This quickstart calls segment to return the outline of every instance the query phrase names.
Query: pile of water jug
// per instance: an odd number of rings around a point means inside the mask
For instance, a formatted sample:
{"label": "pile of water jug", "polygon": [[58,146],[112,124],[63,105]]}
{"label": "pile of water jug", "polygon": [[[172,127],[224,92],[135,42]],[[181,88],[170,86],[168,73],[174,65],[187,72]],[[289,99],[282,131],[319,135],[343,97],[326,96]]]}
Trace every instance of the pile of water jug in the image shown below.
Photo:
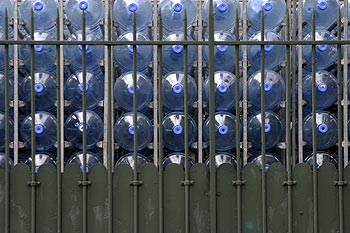
{"label": "pile of water jug", "polygon": [[[236,115],[236,102],[243,100],[242,71],[235,71],[236,63],[243,59],[241,47],[236,58],[236,46],[219,44],[214,46],[214,59],[209,58],[209,46],[203,46],[204,77],[198,77],[197,63],[198,47],[192,44],[186,47],[180,43],[184,40],[197,40],[197,15],[201,9],[204,23],[208,26],[209,16],[209,0],[204,1],[202,8],[198,10],[198,2],[194,0],[161,0],[157,8],[162,18],[162,40],[179,42],[179,44],[162,46],[162,98],[164,116],[162,122],[165,159],[162,164],[164,168],[171,163],[185,164],[184,150],[188,144],[190,152],[190,166],[196,162],[196,148],[198,128],[202,127],[204,145],[209,145],[210,131],[210,120],[214,121],[215,129],[216,166],[225,163],[236,164],[236,142],[243,138],[236,138],[236,122],[239,118],[242,126],[242,114]],[[133,167],[134,133],[138,134],[137,150],[139,168],[145,163],[151,162],[153,157],[152,145],[154,128],[152,104],[154,92],[153,87],[153,45],[115,45],[113,49],[115,68],[114,87],[115,123],[113,131],[116,148],[117,163],[127,163]],[[66,146],[64,159],[66,163],[77,163],[83,167],[83,126],[82,98],[85,87],[86,99],[87,170],[95,163],[102,163],[102,143],[104,132],[103,102],[105,94],[104,69],[103,65],[104,47],[100,45],[65,45],[64,50],[64,80],[65,116],[64,131]],[[249,101],[247,130],[249,145],[249,161],[262,167],[262,151],[261,130],[265,131],[266,169],[274,162],[283,162],[283,143],[285,135],[284,104],[286,94],[285,73],[286,47],[282,45],[257,45],[247,46],[248,69],[247,96]],[[20,62],[18,91],[21,102],[19,113],[19,133],[21,144],[19,159],[30,166],[32,120],[31,113],[31,83],[34,77],[35,102],[36,172],[43,163],[56,164],[57,137],[57,93],[58,78],[56,74],[56,45],[44,45],[39,43],[34,45],[34,67],[31,68],[31,45],[18,45]],[[337,45],[320,44],[316,45],[316,79],[317,165],[327,162],[338,163],[333,155],[337,139],[337,120],[336,115],[337,89],[336,66],[338,57]],[[112,39],[118,41],[149,41],[153,39],[153,3],[149,0],[115,0],[113,7],[113,26]],[[64,4],[65,16],[64,39],[70,41],[104,41],[104,2],[100,0],[67,0]],[[247,0],[247,17],[249,25],[246,37],[251,41],[284,41],[283,33],[287,8],[285,0]],[[20,40],[57,41],[56,15],[59,3],[55,0],[22,0],[18,12],[22,23],[18,26]],[[305,40],[312,40],[312,11],[316,13],[315,41],[335,40],[339,32],[336,27],[337,15],[340,8],[344,18],[344,7],[336,0],[305,0],[302,7],[303,25],[302,35]],[[312,47],[304,45],[302,49],[303,65],[302,97],[305,103],[303,107],[303,136],[305,143],[304,160],[312,165],[312,90]],[[236,38],[236,18],[242,20],[242,7],[238,0],[214,0],[214,41],[235,41],[243,38]],[[0,166],[4,155],[5,145],[4,136],[5,120],[4,87],[5,79],[4,46],[0,45],[0,160]],[[215,113],[214,119],[208,118],[209,96],[209,62],[214,63]],[[3,0],[0,7],[0,40],[5,40],[4,15],[7,8],[10,23],[13,16],[13,0]],[[198,114],[197,108],[198,78],[203,78],[202,96],[205,103],[202,126],[197,124]],[[184,117],[184,94],[185,78],[187,82],[189,118]],[[133,94],[137,92],[137,126],[133,120]],[[10,99],[13,100],[13,67],[9,65],[10,84]],[[86,57],[86,86],[83,85],[83,57],[84,53]],[[136,87],[133,81],[134,71],[133,56],[136,56]],[[188,143],[185,143],[185,120],[188,121]],[[13,40],[13,26],[9,24],[8,39]],[[209,40],[209,29],[205,27],[203,33],[204,40]],[[10,141],[13,141],[13,120],[10,119]],[[85,38],[83,38],[82,16],[85,11]],[[34,15],[34,32],[31,32],[31,11]],[[13,46],[9,47],[9,59],[13,60]],[[264,14],[264,34],[262,35],[261,14]],[[262,51],[264,55],[264,69],[262,74],[261,59]],[[262,89],[265,96],[265,106],[261,105]],[[204,154],[208,155],[209,147],[204,146]],[[184,53],[187,52],[187,64],[184,64]],[[185,11],[188,24],[184,25]],[[238,84],[240,93],[235,93]],[[260,114],[263,106],[265,115]],[[132,33],[136,26],[136,36]],[[187,80],[184,72],[187,67]],[[13,117],[13,108],[9,114]],[[262,117],[266,118],[262,126]],[[31,72],[35,68],[33,78]]]}

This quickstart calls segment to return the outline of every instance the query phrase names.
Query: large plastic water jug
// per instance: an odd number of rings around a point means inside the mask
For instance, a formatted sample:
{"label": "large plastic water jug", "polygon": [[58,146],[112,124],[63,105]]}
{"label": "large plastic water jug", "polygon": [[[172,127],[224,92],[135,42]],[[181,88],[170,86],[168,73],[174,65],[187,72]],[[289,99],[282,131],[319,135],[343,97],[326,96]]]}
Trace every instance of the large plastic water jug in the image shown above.
{"label": "large plastic water jug", "polygon": [[5,119],[5,114],[0,112],[0,151],[4,151],[5,149],[5,125],[8,124],[9,124],[9,130],[10,128],[9,136],[10,142],[13,142],[13,135],[14,135],[13,131],[13,127],[14,127],[12,119],[10,118],[9,122],[6,122]]}
{"label": "large plastic water jug", "polygon": [[[6,82],[5,78],[5,74],[1,72],[0,75],[0,111],[4,112],[5,110],[5,86]],[[13,100],[13,83],[12,78],[13,80],[13,74],[10,74],[9,81],[9,99],[10,101]]]}
{"label": "large plastic water jug", "polygon": [[[237,166],[237,161],[235,157],[232,154],[224,152],[220,152],[220,153],[215,154],[215,165],[217,168],[221,166],[221,165],[226,163],[231,164],[235,167]],[[209,168],[210,166],[210,158],[209,156],[205,162],[205,163]]]}
{"label": "large plastic water jug", "polygon": [[[86,155],[86,164],[85,171],[88,173],[95,164],[101,164],[102,162],[100,158],[98,156],[91,152],[87,152]],[[83,152],[79,152],[75,154],[67,161],[67,164],[78,164],[82,172],[84,171],[84,159]]]}
{"label": "large plastic water jug", "polygon": [[[321,151],[318,151],[316,154],[316,167],[317,169],[321,167],[323,164],[328,163],[334,164],[337,168],[338,164],[338,162],[336,158],[329,153]],[[312,168],[313,168],[313,153],[310,153],[305,156],[306,157],[304,161],[306,163]]]}
{"label": "large plastic water jug", "polygon": [[[177,164],[181,165],[181,167],[185,168],[185,163],[186,159],[185,154],[180,152],[176,152],[172,153],[163,158],[162,165],[164,171],[169,165],[173,164]],[[188,159],[189,164],[189,168],[191,168],[194,164],[195,163],[193,159],[189,156]]]}
{"label": "large plastic water jug", "polygon": [[[50,164],[54,166],[56,166],[56,162],[52,155],[45,153],[38,153],[40,154],[35,154],[35,164],[34,169],[35,173],[38,173],[39,170],[42,165],[46,164]],[[25,164],[29,166],[29,168],[32,168],[32,159],[30,156],[25,162]]]}
{"label": "large plastic water jug", "polygon": [[[273,163],[278,163],[280,162],[278,158],[271,154],[266,154],[265,157],[265,171],[269,171],[268,170]],[[248,162],[256,164],[261,170],[263,166],[262,161],[262,155],[258,155],[260,156],[252,156],[248,158]]]}
{"label": "large plastic water jug", "polygon": [[[125,155],[118,159],[117,163],[116,161],[116,166],[120,165],[121,164],[128,164],[131,168],[133,171],[135,168],[135,164],[134,155],[133,153],[129,153]],[[150,163],[150,160],[145,156],[139,153],[137,155],[137,159],[138,171],[140,171],[143,166],[147,163]]]}

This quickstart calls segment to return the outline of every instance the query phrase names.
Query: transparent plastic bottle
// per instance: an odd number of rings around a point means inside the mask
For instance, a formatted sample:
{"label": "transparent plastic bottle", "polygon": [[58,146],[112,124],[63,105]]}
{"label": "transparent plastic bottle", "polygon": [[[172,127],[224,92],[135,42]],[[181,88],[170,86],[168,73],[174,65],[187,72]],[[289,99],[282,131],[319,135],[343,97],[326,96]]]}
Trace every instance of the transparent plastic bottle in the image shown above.
{"label": "transparent plastic bottle", "polygon": [[[215,124],[215,149],[218,151],[228,151],[236,147],[236,117],[232,114],[228,112],[217,112],[214,117],[215,119],[214,126]],[[203,140],[209,144],[210,138],[210,118],[206,118],[208,119],[204,122],[203,129]]]}
{"label": "transparent plastic bottle", "polygon": [[[41,72],[37,72],[34,77],[35,107],[36,111],[49,111],[55,108],[56,96],[57,89],[56,84],[56,78],[51,75],[47,73]],[[31,84],[32,80],[31,76],[26,76],[22,81],[20,87],[20,94],[21,100],[25,102],[27,109],[30,109],[31,103]]]}
{"label": "transparent plastic bottle", "polygon": [[[184,127],[185,115],[181,112],[173,112],[165,116],[162,124],[163,128],[163,134],[164,146],[170,150],[175,151],[183,151],[185,148],[185,144],[184,135],[185,131]],[[195,141],[197,133],[197,127],[195,122],[190,115],[188,118],[189,127],[188,128],[188,140],[189,138],[188,144],[189,146]]]}
{"label": "transparent plastic bottle", "polygon": [[10,118],[9,122],[6,122],[5,119],[5,114],[0,112],[0,151],[4,151],[5,149],[5,125],[8,124],[9,124],[10,133],[9,134],[10,138],[10,142],[13,142],[13,134],[14,136],[13,127],[14,127],[12,119]]}
{"label": "transparent plastic bottle", "polygon": [[[338,139],[337,135],[338,129],[338,122],[336,118],[330,113],[325,111],[316,111],[316,146],[317,150],[324,150],[329,148],[336,144]],[[311,113],[305,117],[303,121],[303,139],[306,143],[306,148],[312,148],[313,144],[312,135],[312,113]]]}
{"label": "transparent plastic bottle", "polygon": [[[163,158],[162,165],[164,171],[170,164],[177,164],[181,165],[181,167],[185,168],[185,162],[186,158],[184,153],[176,152],[174,152]],[[191,157],[188,157],[189,161],[189,168],[191,168],[195,163]]]}
{"label": "transparent plastic bottle", "polygon": [[[0,72],[4,73],[6,65],[11,69],[12,68],[8,65],[10,64],[5,64],[5,47],[4,45],[0,45]],[[14,56],[13,51],[13,46],[11,45],[9,45],[9,58],[8,56],[9,62],[11,59],[12,61]],[[1,30],[0,31],[0,40],[5,40],[5,32]],[[11,40],[12,40],[13,35],[11,34],[10,33],[8,39]],[[0,26],[2,21],[0,17]]]}
{"label": "transparent plastic bottle", "polygon": [[[218,169],[221,165],[226,163],[231,164],[235,167],[237,166],[237,161],[235,157],[232,154],[224,152],[220,152],[215,155],[215,164]],[[209,168],[210,166],[210,156],[205,162],[205,163]]]}
{"label": "transparent plastic bottle", "polygon": [[[65,134],[66,138],[71,144],[74,147],[81,150],[83,149],[83,111],[76,111],[68,117],[65,123]],[[86,113],[86,124],[87,146],[87,150],[94,148],[98,142],[102,140],[103,134],[103,122],[100,116],[96,113],[92,111],[88,110]]]}
{"label": "transparent plastic bottle", "polygon": [[[273,155],[270,154],[266,154],[265,157],[265,171],[269,171],[268,170],[273,163],[280,163],[279,159]],[[262,168],[262,155],[258,155],[260,156],[252,156],[248,158],[248,162],[256,164],[261,170]]]}
{"label": "transparent plastic bottle", "polygon": [[[122,115],[116,122],[114,128],[114,133],[115,141],[124,149],[128,151],[134,151],[134,142],[135,126],[133,120],[134,113],[130,112]],[[147,147],[151,142],[153,138],[153,129],[152,124],[148,117],[143,114],[138,112],[137,115],[137,133],[138,137],[137,146],[138,151],[143,149]]]}
{"label": "transparent plastic bottle", "polygon": [[[215,111],[230,111],[231,109],[235,109],[236,99],[236,79],[235,75],[230,72],[224,71],[218,71],[214,73],[215,93]],[[209,104],[209,97],[210,91],[209,78],[206,78],[203,84],[203,100]],[[242,94],[241,81],[239,84],[239,98],[241,98]]]}
{"label": "transparent plastic bottle", "polygon": [[[265,110],[275,110],[279,108],[282,102],[285,98],[285,83],[283,78],[277,73],[271,70],[265,70],[264,81],[265,103]],[[261,84],[262,86],[261,79],[261,71],[258,71],[249,77],[247,85],[248,96],[248,100],[252,105],[252,109],[257,110],[257,111],[261,110]]]}
{"label": "transparent plastic bottle", "polygon": [[[123,110],[128,111],[133,111],[133,97],[134,93],[133,76],[133,72],[129,72],[124,74],[117,78],[114,87],[114,96],[117,103]],[[142,112],[147,109],[153,96],[153,86],[151,80],[146,76],[138,71],[136,79],[137,85],[137,92],[137,110]]]}
{"label": "transparent plastic bottle", "polygon": [[[56,162],[52,155],[45,153],[39,153],[35,155],[35,167],[34,169],[35,173],[38,173],[39,170],[42,165],[46,164],[50,164],[54,166],[56,166]],[[29,166],[30,170],[32,166],[32,159],[30,156],[25,162],[25,164]]]}
{"label": "transparent plastic bottle", "polygon": [[[316,154],[316,168],[319,169],[323,164],[327,163],[334,164],[337,168],[338,166],[338,162],[336,158],[329,153],[321,151],[318,151]],[[313,168],[313,153],[309,153],[304,160],[304,162],[308,164],[311,168],[312,170]]]}
{"label": "transparent plastic bottle", "polygon": [[[164,76],[162,80],[163,104],[165,111],[184,111],[184,73],[180,71],[176,72],[171,72]],[[197,84],[192,76],[188,75],[188,106],[190,109],[197,98]]]}
{"label": "transparent plastic bottle", "polygon": [[2,0],[0,6],[0,29],[1,31],[5,31],[5,20],[4,22],[5,16],[5,10],[7,10],[8,17],[9,23],[8,21],[9,28],[8,26],[9,32],[9,34],[13,35],[13,29],[10,25],[12,17],[13,19],[14,7],[13,2],[10,0]]}
{"label": "transparent plastic bottle", "polygon": [[[121,164],[128,164],[131,168],[133,171],[135,168],[135,164],[134,155],[133,153],[129,153],[125,155],[118,159],[117,163],[116,161],[116,166],[117,166]],[[139,153],[137,155],[137,159],[138,171],[140,171],[142,167],[146,164],[151,162],[147,157]]]}
{"label": "transparent plastic bottle", "polygon": [[[117,64],[120,69],[121,73],[133,71],[133,57],[134,45],[121,45],[119,46],[114,46],[114,58]],[[136,63],[137,71],[141,72],[146,73],[150,64],[152,61],[153,54],[153,50],[152,46],[148,45],[136,45]],[[118,37],[117,41],[133,41],[133,33],[125,33]],[[136,41],[149,41],[148,37],[143,34],[137,32],[136,37]]]}
{"label": "transparent plastic bottle", "polygon": [[[6,156],[5,154],[0,152],[0,169],[4,169],[5,171],[6,163]],[[12,169],[14,165],[14,163],[12,159],[13,158],[9,158],[9,168]]]}
{"label": "transparent plastic bottle", "polygon": [[[92,110],[98,107],[99,102],[104,99],[104,81],[102,77],[93,73],[87,72],[86,75],[86,105],[87,109]],[[83,75],[80,71],[79,73],[73,74],[67,79],[65,83],[64,90],[65,97],[71,104],[75,109],[82,110],[82,106],[83,88],[84,90],[83,81]]]}
{"label": "transparent plastic bottle", "polygon": [[[87,152],[86,155],[86,164],[85,171],[88,173],[95,164],[101,164],[102,162],[100,158],[98,156],[91,152]],[[84,171],[84,159],[83,152],[79,152],[75,154],[67,161],[67,164],[78,164],[82,172]]]}
{"label": "transparent plastic bottle", "polygon": [[[36,142],[36,151],[46,151],[50,149],[55,145],[57,136],[57,122],[55,117],[51,114],[43,111],[39,111],[35,113],[35,125],[34,130]],[[20,128],[20,132],[23,139],[27,148],[31,148],[31,138],[32,122],[32,118],[29,114],[23,121]]]}
{"label": "transparent plastic bottle", "polygon": [[[5,79],[5,75],[4,73],[0,73],[0,111],[3,112],[5,111],[5,85],[6,81]],[[10,101],[13,100],[13,81],[13,74],[10,74],[9,81],[9,99]]]}
{"label": "transparent plastic bottle", "polygon": [[[282,141],[284,130],[282,121],[276,113],[272,112],[265,112],[265,123],[264,127],[265,135],[265,142],[266,142],[265,146],[266,150],[271,149],[276,146]],[[261,130],[262,124],[261,120],[262,118],[261,113],[256,113],[252,115],[248,121],[248,141],[252,143],[253,148],[257,149],[261,149],[262,142],[261,141]]]}

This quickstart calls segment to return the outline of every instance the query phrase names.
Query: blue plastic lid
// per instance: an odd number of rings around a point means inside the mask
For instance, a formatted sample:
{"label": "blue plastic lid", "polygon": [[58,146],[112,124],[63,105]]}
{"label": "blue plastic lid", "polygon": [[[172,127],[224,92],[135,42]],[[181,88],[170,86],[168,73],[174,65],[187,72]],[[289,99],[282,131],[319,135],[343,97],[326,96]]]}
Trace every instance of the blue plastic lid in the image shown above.
{"label": "blue plastic lid", "polygon": [[38,173],[40,166],[35,166],[35,170],[34,168],[35,173]]}
{"label": "blue plastic lid", "polygon": [[273,7],[273,4],[271,2],[267,2],[263,4],[263,7],[265,11],[271,11]]}
{"label": "blue plastic lid", "polygon": [[272,84],[269,82],[267,82],[264,84],[264,88],[265,92],[269,92],[272,88]]}
{"label": "blue plastic lid", "polygon": [[267,123],[265,123],[265,132],[267,133],[271,131],[271,125]]}
{"label": "blue plastic lid", "polygon": [[328,85],[324,83],[320,83],[319,85],[318,83],[317,89],[321,92],[326,92],[328,88],[327,86]]}
{"label": "blue plastic lid", "polygon": [[[80,130],[78,131],[82,133],[83,131],[84,124],[83,123],[79,123],[79,126],[78,124],[77,129]],[[87,126],[89,125],[86,125],[86,129],[87,131],[89,127]]]}
{"label": "blue plastic lid", "polygon": [[43,45],[34,45],[34,49],[36,52],[40,52],[43,51],[44,47]]}
{"label": "blue plastic lid", "polygon": [[44,133],[45,129],[43,125],[39,124],[37,126],[36,124],[34,130],[36,135],[40,135]]}
{"label": "blue plastic lid", "polygon": [[228,127],[226,125],[222,125],[218,127],[218,130],[219,134],[224,135],[228,133]]}
{"label": "blue plastic lid", "polygon": [[326,10],[328,8],[328,4],[327,1],[322,0],[318,2],[318,6],[320,10]]}
{"label": "blue plastic lid", "polygon": [[34,11],[41,11],[43,9],[44,5],[41,1],[37,1],[33,3],[33,7]]}
{"label": "blue plastic lid", "polygon": [[[83,49],[83,45],[78,45],[78,46],[81,52]],[[88,51],[89,49],[89,45],[85,45],[85,51]]]}
{"label": "blue plastic lid", "polygon": [[265,171],[269,171],[268,170],[270,166],[269,164],[265,164]]}
{"label": "blue plastic lid", "polygon": [[178,135],[182,134],[183,130],[183,127],[179,125],[177,125],[173,127],[173,133],[177,135]]}
{"label": "blue plastic lid", "polygon": [[176,11],[178,13],[182,11],[183,7],[184,6],[180,3],[176,3],[173,5],[173,9],[175,13]]}
{"label": "blue plastic lid", "polygon": [[79,8],[82,10],[87,10],[88,8],[88,3],[85,1],[81,1],[79,4]]}
{"label": "blue plastic lid", "polygon": [[129,134],[134,135],[135,130],[134,132],[134,126],[132,125],[130,126],[129,126],[128,130]]}
{"label": "blue plastic lid", "polygon": [[220,3],[217,7],[217,10],[220,12],[226,12],[228,9],[228,4],[225,2]]}
{"label": "blue plastic lid", "polygon": [[43,84],[39,83],[37,83],[34,85],[34,89],[36,93],[42,93],[43,92],[45,88]]}
{"label": "blue plastic lid", "polygon": [[326,44],[321,44],[317,46],[318,50],[324,52],[322,51],[326,51],[328,47],[328,45]]}
{"label": "blue plastic lid", "polygon": [[129,8],[127,9],[131,12],[134,12],[138,10],[139,7],[137,3],[130,3],[127,8]]}
{"label": "blue plastic lid", "polygon": [[172,51],[176,54],[181,54],[183,51],[183,46],[181,45],[173,45],[172,47]]}
{"label": "blue plastic lid", "polygon": [[134,86],[133,85],[129,85],[127,88],[128,92],[133,95],[134,93]]}
{"label": "blue plastic lid", "polygon": [[325,124],[322,124],[318,125],[318,131],[321,133],[326,133],[328,130],[328,126]]}
{"label": "blue plastic lid", "polygon": [[[87,174],[89,172],[89,168],[86,164],[85,170]],[[81,165],[80,168],[83,173],[84,171],[84,165]]]}
{"label": "blue plastic lid", "polygon": [[183,86],[180,84],[176,84],[172,87],[172,91],[176,94],[178,94],[182,93],[183,89]]}
{"label": "blue plastic lid", "polygon": [[222,52],[226,52],[228,49],[228,45],[218,45],[216,46],[218,51]]}
{"label": "blue plastic lid", "polygon": [[226,93],[228,91],[228,87],[226,83],[222,83],[217,86],[217,90],[221,93]]}
{"label": "blue plastic lid", "polygon": [[[80,92],[83,92],[83,84],[81,83],[78,85],[79,87]],[[87,92],[89,90],[89,86],[90,85],[86,84],[85,89]]]}
{"label": "blue plastic lid", "polygon": [[264,49],[266,52],[270,52],[273,48],[273,45],[264,45]]}

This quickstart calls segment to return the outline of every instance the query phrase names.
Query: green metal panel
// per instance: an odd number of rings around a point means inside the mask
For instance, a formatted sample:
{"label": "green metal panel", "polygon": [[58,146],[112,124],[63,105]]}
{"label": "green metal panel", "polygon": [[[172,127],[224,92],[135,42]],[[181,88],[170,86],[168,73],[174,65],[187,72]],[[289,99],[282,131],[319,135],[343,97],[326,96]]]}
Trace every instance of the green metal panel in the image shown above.
{"label": "green metal panel", "polygon": [[218,195],[217,200],[217,222],[218,232],[223,233],[229,233],[236,232],[237,228],[237,190],[233,183],[236,179],[236,171],[233,165],[225,163],[221,165],[217,170],[217,191]]}
{"label": "green metal panel", "polygon": [[78,182],[82,180],[82,171],[76,163],[67,165],[63,174],[62,175],[62,231],[65,233],[81,233],[83,228],[83,224],[82,207],[83,203],[82,194],[82,187],[80,187]]}
{"label": "green metal panel", "polygon": [[0,169],[0,231],[4,231],[5,221],[5,187],[5,170],[1,168]]}
{"label": "green metal panel", "polygon": [[287,186],[283,186],[283,182],[287,180],[287,174],[285,168],[282,164],[278,163],[273,163],[270,167],[266,175],[267,181],[266,179],[267,189],[267,232],[272,233],[288,232],[288,193]]}
{"label": "green metal panel", "polygon": [[108,199],[107,194],[108,190],[107,181],[107,172],[105,167],[101,164],[97,164],[93,166],[88,175],[89,180],[91,184],[88,188],[88,213],[87,230],[89,233],[93,233],[97,232],[102,233],[107,233],[108,229]]}
{"label": "green metal panel", "polygon": [[17,164],[14,168],[11,174],[10,181],[10,233],[29,233],[31,225],[31,188],[27,185],[31,178],[29,169],[27,165],[23,164]]}
{"label": "green metal panel", "polygon": [[139,218],[140,224],[139,233],[157,233],[159,230],[158,199],[158,169],[154,165],[150,163],[143,166],[139,175],[139,179],[143,182],[139,190]]}
{"label": "green metal panel", "polygon": [[190,186],[190,231],[193,233],[206,233],[210,232],[210,202],[208,194],[210,190],[209,179],[209,170],[207,166],[203,163],[199,163],[194,165],[190,170],[190,179],[194,182],[192,186]]}
{"label": "green metal panel", "polygon": [[56,170],[54,166],[49,164],[45,164],[41,166],[37,175],[37,182],[41,182],[37,188],[36,193],[36,229],[37,233],[52,233],[56,232],[57,216],[57,187]]}
{"label": "green metal panel", "polygon": [[113,179],[113,223],[113,231],[116,233],[129,233],[133,232],[133,187],[129,185],[133,178],[133,174],[131,169],[129,165],[123,164],[117,167]]}
{"label": "green metal panel", "polygon": [[345,168],[344,173],[344,181],[346,181],[348,182],[346,186],[344,186],[344,195],[343,193],[344,201],[344,205],[343,203],[344,209],[344,226],[345,232],[350,232],[350,221],[348,220],[350,217],[350,164]]}
{"label": "green metal panel", "polygon": [[176,164],[170,164],[165,171],[164,176],[164,232],[169,233],[183,233],[185,230],[185,220],[184,213],[185,198],[184,187],[181,183],[184,179],[184,173],[183,169],[180,165]]}
{"label": "green metal panel", "polygon": [[312,174],[309,165],[305,164],[297,164],[293,171],[293,177],[296,184],[293,189],[293,226],[294,232],[313,232],[313,205],[312,186],[313,182],[312,181]]}
{"label": "green metal panel", "polygon": [[339,232],[339,199],[338,193],[339,191],[337,187],[334,182],[338,180],[338,174],[337,170],[334,165],[326,163],[322,165],[318,171],[318,206],[319,214],[318,212],[319,224],[319,233],[335,233]]}
{"label": "green metal panel", "polygon": [[247,164],[242,170],[242,180],[247,181],[242,189],[242,233],[262,233],[262,215],[261,192],[261,172],[258,167],[254,164]]}

